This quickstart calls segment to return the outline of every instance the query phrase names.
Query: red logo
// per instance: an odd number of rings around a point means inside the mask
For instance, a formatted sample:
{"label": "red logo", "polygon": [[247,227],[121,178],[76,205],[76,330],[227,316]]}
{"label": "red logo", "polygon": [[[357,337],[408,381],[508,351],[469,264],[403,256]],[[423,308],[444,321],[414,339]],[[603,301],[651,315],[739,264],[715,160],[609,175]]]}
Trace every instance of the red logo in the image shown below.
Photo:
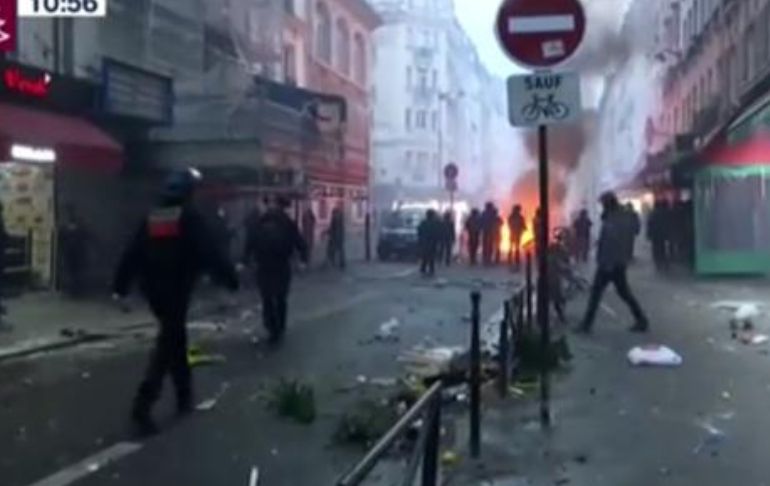
{"label": "red logo", "polygon": [[0,52],[11,52],[15,51],[16,47],[17,5],[17,0],[0,0]]}
{"label": "red logo", "polygon": [[25,75],[19,67],[8,67],[3,72],[3,76],[2,80],[4,85],[8,90],[17,92],[26,95],[39,98],[43,98],[47,97],[50,91],[51,81],[51,77],[49,73],[43,73],[35,77]]}

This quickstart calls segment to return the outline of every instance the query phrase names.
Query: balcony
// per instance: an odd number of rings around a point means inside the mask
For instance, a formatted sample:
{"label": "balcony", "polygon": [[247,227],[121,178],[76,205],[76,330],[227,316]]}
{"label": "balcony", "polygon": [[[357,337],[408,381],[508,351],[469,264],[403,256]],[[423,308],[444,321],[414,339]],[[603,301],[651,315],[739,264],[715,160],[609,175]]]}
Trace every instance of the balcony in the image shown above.
{"label": "balcony", "polygon": [[707,136],[720,126],[720,122],[724,119],[725,112],[723,100],[718,97],[714,97],[700,110],[696,113],[693,122],[692,133],[697,137],[703,137]]}

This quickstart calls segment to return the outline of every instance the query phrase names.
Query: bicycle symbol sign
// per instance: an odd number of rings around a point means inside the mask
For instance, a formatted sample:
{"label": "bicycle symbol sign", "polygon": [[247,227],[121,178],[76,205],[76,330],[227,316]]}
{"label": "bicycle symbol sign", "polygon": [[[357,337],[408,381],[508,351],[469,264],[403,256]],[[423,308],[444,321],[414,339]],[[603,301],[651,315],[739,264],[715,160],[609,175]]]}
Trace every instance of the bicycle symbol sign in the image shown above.
{"label": "bicycle symbol sign", "polygon": [[578,75],[566,73],[540,73],[529,75],[513,76],[508,79],[509,115],[512,126],[535,126],[569,122],[576,119],[581,109],[580,96],[580,81]]}

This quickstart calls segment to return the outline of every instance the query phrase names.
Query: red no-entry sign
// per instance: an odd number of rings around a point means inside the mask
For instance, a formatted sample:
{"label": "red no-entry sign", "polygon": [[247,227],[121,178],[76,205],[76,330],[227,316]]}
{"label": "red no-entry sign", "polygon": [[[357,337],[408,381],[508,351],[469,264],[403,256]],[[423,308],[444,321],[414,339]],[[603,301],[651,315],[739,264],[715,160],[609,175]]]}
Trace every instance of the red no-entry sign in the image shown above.
{"label": "red no-entry sign", "polygon": [[500,6],[496,23],[496,29],[499,41],[506,52],[515,62],[528,66],[543,68],[550,67],[562,62],[574,54],[584,37],[586,22],[585,12],[579,0],[507,0]]}

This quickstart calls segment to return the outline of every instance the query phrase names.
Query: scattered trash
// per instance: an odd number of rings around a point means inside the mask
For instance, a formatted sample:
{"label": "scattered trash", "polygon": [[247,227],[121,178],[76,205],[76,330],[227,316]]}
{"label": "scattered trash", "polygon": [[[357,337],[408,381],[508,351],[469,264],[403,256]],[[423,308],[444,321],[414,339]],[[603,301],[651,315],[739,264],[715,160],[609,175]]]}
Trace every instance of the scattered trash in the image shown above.
{"label": "scattered trash", "polygon": [[721,430],[709,423],[706,422],[698,425],[706,432],[706,436],[697,444],[693,450],[693,454],[698,454],[707,449],[711,450],[711,455],[714,456],[718,454],[716,447],[721,444],[726,438],[726,434]]}
{"label": "scattered trash", "polygon": [[204,321],[195,321],[187,323],[187,328],[190,330],[202,331],[215,332],[222,332],[226,329],[226,325],[222,322]]}
{"label": "scattered trash", "polygon": [[387,321],[381,324],[378,331],[375,336],[374,341],[389,341],[394,342],[399,340],[399,338],[396,334],[396,332],[400,326],[399,320],[395,318],[392,318]]}
{"label": "scattered trash", "polygon": [[373,378],[369,380],[370,385],[386,388],[393,387],[398,384],[398,380],[395,378],[388,378],[385,377],[381,378]]}
{"label": "scattered trash", "polygon": [[196,406],[196,410],[201,411],[208,411],[213,410],[226,391],[229,387],[229,383],[224,382],[217,393],[211,398],[205,400],[200,403]]}
{"label": "scattered trash", "polygon": [[272,450],[271,448],[271,455],[274,456],[278,456],[279,454],[279,452],[277,448],[273,448]]}
{"label": "scattered trash", "polygon": [[86,380],[91,378],[91,376],[90,372],[89,372],[85,371],[87,372],[82,372],[80,376],[81,376],[82,379]]}
{"label": "scattered trash", "polygon": [[671,471],[669,468],[665,467],[661,467],[659,470],[659,474],[663,476],[670,476],[671,472]]}
{"label": "scattered trash", "polygon": [[356,382],[360,384],[365,384],[368,382],[368,378],[364,375],[358,375],[356,378]]}
{"label": "scattered trash", "polygon": [[250,473],[249,482],[249,486],[258,486],[260,477],[259,469],[255,466],[251,469]]}
{"label": "scattered trash", "polygon": [[732,397],[731,393],[727,391],[723,391],[721,395],[721,397],[725,400],[731,400],[732,398]]}
{"label": "scattered trash", "polygon": [[628,353],[628,359],[633,366],[658,366],[671,367],[680,366],[683,361],[682,357],[670,348],[666,346],[653,344],[649,345],[634,347]]}
{"label": "scattered trash", "polygon": [[246,321],[251,319],[255,317],[255,315],[256,315],[254,311],[250,309],[246,309],[241,312],[240,316],[240,320],[242,321]]}
{"label": "scattered trash", "polygon": [[761,334],[748,333],[744,333],[740,336],[740,340],[743,344],[750,345],[758,345],[763,344],[769,341],[770,339],[769,335]]}
{"label": "scattered trash", "polygon": [[423,377],[437,376],[443,373],[447,373],[452,367],[452,363],[465,353],[465,349],[458,347],[445,347],[425,348],[419,347],[401,354],[397,360],[405,365],[407,371],[411,374]]}
{"label": "scattered trash", "polygon": [[316,411],[315,394],[313,387],[302,383],[296,380],[287,380],[281,379],[273,388],[269,393],[268,406],[276,411],[280,416],[292,419],[302,424],[309,424],[315,421],[317,413]]}
{"label": "scattered trash", "polygon": [[91,473],[97,472],[100,468],[100,467],[99,463],[89,463],[87,466],[87,470]]}
{"label": "scattered trash", "polygon": [[568,484],[571,482],[571,479],[566,477],[562,477],[555,480],[555,485],[560,486]]}
{"label": "scattered trash", "polygon": [[226,357],[219,354],[205,354],[199,345],[191,345],[188,349],[187,357],[189,366],[192,367],[215,364],[220,364],[226,362]]}
{"label": "scattered trash", "polygon": [[434,281],[433,287],[438,288],[442,288],[446,287],[449,283],[447,279],[443,278],[439,278]]}
{"label": "scattered trash", "polygon": [[721,420],[726,421],[732,420],[735,416],[735,412],[733,411],[729,411],[716,415],[716,419],[717,418]]}
{"label": "scattered trash", "polygon": [[[343,414],[333,436],[337,442],[343,444],[349,444],[367,447],[384,435],[397,420],[400,414],[399,406],[387,402],[365,399],[356,403],[351,411]],[[403,404],[404,409],[408,406]]]}
{"label": "scattered trash", "polygon": [[452,451],[445,451],[441,456],[441,464],[444,466],[453,466],[457,465],[460,461],[460,457],[456,452]]}

